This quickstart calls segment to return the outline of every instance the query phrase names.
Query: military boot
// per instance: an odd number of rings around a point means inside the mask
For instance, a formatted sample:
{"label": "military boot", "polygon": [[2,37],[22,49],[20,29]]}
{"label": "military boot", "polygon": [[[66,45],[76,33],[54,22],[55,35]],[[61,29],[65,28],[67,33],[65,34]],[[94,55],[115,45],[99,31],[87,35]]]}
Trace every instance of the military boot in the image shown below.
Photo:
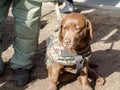
{"label": "military boot", "polygon": [[73,3],[73,0],[64,0],[66,5],[65,6],[63,9],[63,13],[70,13],[75,11],[75,7]]}
{"label": "military boot", "polygon": [[58,0],[58,4],[59,6],[63,4],[64,0]]}

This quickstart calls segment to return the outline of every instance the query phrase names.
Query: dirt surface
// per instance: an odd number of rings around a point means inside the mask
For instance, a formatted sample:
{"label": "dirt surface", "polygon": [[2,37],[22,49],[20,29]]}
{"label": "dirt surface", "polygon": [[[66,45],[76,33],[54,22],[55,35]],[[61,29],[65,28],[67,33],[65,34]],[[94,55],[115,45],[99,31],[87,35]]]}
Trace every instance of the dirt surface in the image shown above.
{"label": "dirt surface", "polygon": [[[75,4],[78,9],[78,13],[82,13],[92,22],[94,29],[94,37],[91,42],[92,52],[93,50],[93,55],[91,61],[92,62],[96,64],[98,64],[98,66],[95,70],[102,76],[105,78],[106,82],[104,85],[100,86],[93,85],[93,88],[95,88],[95,90],[120,90],[120,12],[116,11],[94,8],[90,7],[80,6],[78,2]],[[37,53],[33,56],[32,60],[33,60],[35,66],[32,73],[31,78],[31,82],[25,86],[23,87],[16,87],[15,84],[11,69],[10,68],[9,64],[10,63],[6,64],[4,75],[0,77],[0,90],[47,90],[47,89],[49,82],[48,75],[45,66],[45,53],[46,49],[45,44],[46,40],[50,35],[53,31],[57,29],[59,24],[56,15],[54,5],[53,3],[43,3],[42,10],[42,14],[40,22],[40,31],[39,44]],[[3,30],[3,44],[4,51],[2,55],[4,61],[7,62],[12,56],[14,52],[13,48],[12,47],[12,43],[14,39],[13,28],[13,17],[11,13],[11,8],[9,14],[2,26]],[[78,81],[77,80],[70,83],[61,85],[59,90],[80,90],[80,85]]]}

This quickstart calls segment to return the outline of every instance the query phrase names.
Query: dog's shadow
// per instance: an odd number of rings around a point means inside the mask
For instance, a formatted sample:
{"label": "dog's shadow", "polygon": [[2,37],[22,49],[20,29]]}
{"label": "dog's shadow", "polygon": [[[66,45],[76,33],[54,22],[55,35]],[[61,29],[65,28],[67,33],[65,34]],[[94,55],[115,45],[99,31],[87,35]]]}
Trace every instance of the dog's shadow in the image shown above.
{"label": "dog's shadow", "polygon": [[[120,57],[120,51],[118,50],[108,49],[106,50],[101,50],[93,52],[93,55],[91,59],[91,62],[99,66],[96,68],[95,69],[95,70],[99,75],[105,79],[105,83],[104,84],[108,83],[106,82],[106,78],[107,78],[112,74],[116,72],[120,72],[120,59],[119,61]],[[91,83],[91,85],[94,89],[95,88],[96,84],[95,85],[95,81]]]}
{"label": "dog's shadow", "polygon": [[93,52],[93,58],[92,56],[91,62],[92,62],[98,65],[98,67],[96,69],[97,73],[98,71],[100,75],[106,78],[107,77],[111,75],[112,73],[116,72],[120,72],[120,68],[119,70],[120,66],[120,59],[119,61],[120,57],[120,51],[118,50],[108,49],[106,50],[101,50]]}

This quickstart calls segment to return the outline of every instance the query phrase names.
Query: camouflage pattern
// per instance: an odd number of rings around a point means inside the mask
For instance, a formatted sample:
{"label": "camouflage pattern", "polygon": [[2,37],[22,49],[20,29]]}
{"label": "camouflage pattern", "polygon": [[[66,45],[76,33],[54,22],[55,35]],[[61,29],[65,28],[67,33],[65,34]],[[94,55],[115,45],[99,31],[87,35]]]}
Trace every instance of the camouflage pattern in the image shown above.
{"label": "camouflage pattern", "polygon": [[82,54],[78,54],[80,55],[73,53],[69,53],[71,52],[66,51],[59,41],[58,35],[59,37],[59,32],[58,30],[54,32],[52,36],[51,36],[47,42],[47,62],[46,60],[47,65],[51,67],[52,66],[52,62],[55,62],[62,65],[67,66],[71,66],[76,65],[77,70],[71,72],[75,72],[82,69],[83,65],[83,62],[84,64],[85,60],[88,60],[91,55],[91,51],[90,46],[88,47],[87,51],[86,51]]}

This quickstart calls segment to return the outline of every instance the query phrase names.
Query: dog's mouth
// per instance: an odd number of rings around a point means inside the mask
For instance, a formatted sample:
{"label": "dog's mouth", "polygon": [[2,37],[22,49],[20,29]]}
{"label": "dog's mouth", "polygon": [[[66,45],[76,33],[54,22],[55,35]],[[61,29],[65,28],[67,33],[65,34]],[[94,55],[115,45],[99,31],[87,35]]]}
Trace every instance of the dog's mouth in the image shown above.
{"label": "dog's mouth", "polygon": [[73,47],[70,43],[70,45],[65,45],[67,44],[63,43],[64,48],[69,49],[71,49]]}
{"label": "dog's mouth", "polygon": [[82,42],[80,47],[80,43],[78,39],[76,40],[77,41],[73,40],[69,43],[67,43],[63,41],[63,47],[68,50],[74,52],[72,51],[77,51],[82,50],[80,51],[84,50],[85,46],[86,48],[86,45],[82,45]]}

